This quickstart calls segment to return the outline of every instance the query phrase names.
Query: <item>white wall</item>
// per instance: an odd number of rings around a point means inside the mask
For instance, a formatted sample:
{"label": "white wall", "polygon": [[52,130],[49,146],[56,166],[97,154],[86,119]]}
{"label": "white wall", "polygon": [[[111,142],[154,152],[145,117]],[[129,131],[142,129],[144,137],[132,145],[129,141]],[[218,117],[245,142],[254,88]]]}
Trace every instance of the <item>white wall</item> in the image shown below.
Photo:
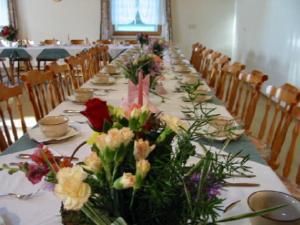
{"label": "white wall", "polygon": [[234,6],[235,0],[173,0],[172,10],[174,34],[174,42],[182,48],[183,48],[186,55],[189,56],[191,52],[191,44],[199,41],[208,47],[221,52],[230,56],[232,55],[233,30],[234,14]]}
{"label": "white wall", "polygon": [[300,20],[300,0],[236,0],[236,8],[235,12],[236,18],[236,33],[235,42],[233,46],[234,52],[234,59],[239,60],[246,64],[248,70],[259,69],[269,75],[269,79],[268,83],[278,86],[286,82],[289,82],[300,87],[300,28],[299,24]]}
{"label": "white wall", "polygon": [[42,40],[55,38],[66,43],[69,33],[70,39],[84,39],[87,37],[91,41],[99,39],[100,27],[100,0],[62,0],[61,2],[57,3],[52,0],[17,0],[17,4],[18,18],[20,30],[19,29],[20,38],[27,38],[38,42]]}

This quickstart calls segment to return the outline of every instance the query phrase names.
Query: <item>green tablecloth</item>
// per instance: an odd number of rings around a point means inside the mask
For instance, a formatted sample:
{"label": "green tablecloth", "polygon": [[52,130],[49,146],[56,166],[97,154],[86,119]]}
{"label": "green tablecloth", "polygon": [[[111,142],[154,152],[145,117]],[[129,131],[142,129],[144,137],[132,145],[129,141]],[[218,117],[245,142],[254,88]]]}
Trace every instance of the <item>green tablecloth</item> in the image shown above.
{"label": "green tablecloth", "polygon": [[36,59],[39,61],[54,61],[59,59],[63,59],[70,56],[69,52],[66,50],[62,48],[48,48],[50,49],[45,49],[38,55]]}
{"label": "green tablecloth", "polygon": [[29,60],[31,59],[31,55],[23,48],[6,48],[8,49],[4,49],[0,54],[0,58],[8,58],[12,60],[16,60],[20,59],[25,60]]}

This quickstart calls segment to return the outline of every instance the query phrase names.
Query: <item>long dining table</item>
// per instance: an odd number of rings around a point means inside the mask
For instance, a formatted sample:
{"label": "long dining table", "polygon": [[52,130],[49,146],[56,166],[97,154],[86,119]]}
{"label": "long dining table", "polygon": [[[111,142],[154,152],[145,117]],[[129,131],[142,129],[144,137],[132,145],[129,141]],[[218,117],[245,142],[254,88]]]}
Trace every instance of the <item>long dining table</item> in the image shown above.
{"label": "long dining table", "polygon": [[[9,192],[20,193],[31,193],[41,189],[36,195],[31,198],[23,201],[13,197],[0,197],[0,215],[8,225],[62,225],[60,214],[61,201],[52,193],[43,189],[44,185],[43,182],[36,185],[32,185],[21,172],[9,176],[5,170],[0,173],[1,186],[0,184],[0,194]],[[231,141],[224,150],[224,154],[242,151],[242,154],[250,156],[250,161],[246,164],[251,167],[255,177],[250,178],[240,177],[231,178],[230,182],[248,182],[260,184],[259,186],[249,187],[228,187],[222,191],[222,197],[226,198],[224,206],[239,200],[241,201],[238,205],[222,215],[220,217],[226,217],[248,212],[250,212],[247,202],[247,197],[252,193],[259,190],[274,190],[284,192],[288,192],[284,185],[272,170],[260,156],[255,147],[246,135],[243,135],[236,140]],[[79,134],[69,139],[57,143],[47,144],[56,155],[68,155],[72,154],[73,150],[91,135],[92,131],[87,122],[86,118],[79,113],[67,114],[65,110],[84,110],[85,106],[69,100],[63,102],[48,114],[51,115],[67,115],[71,126],[78,130]],[[178,85],[178,79],[179,73],[173,71],[170,59],[167,54],[164,58],[164,69],[162,72],[166,80],[162,81],[167,92],[163,101],[160,97],[150,94],[150,100],[161,112],[184,118],[182,108],[191,104],[182,100],[183,93],[175,93],[175,89]],[[124,76],[117,76],[115,84],[108,86],[102,86],[94,84],[91,80],[86,82],[82,87],[95,88],[94,97],[98,97],[112,105],[120,106],[127,95],[128,81]],[[5,151],[0,158],[0,164],[12,162],[20,162],[25,161],[16,157],[21,153],[32,153],[38,143],[32,140],[26,134]],[[228,117],[232,117],[222,102],[214,96],[205,106],[215,109],[214,113]],[[206,145],[212,151],[220,150],[224,146],[224,142],[201,139],[202,144]],[[84,145],[76,155],[81,161],[90,153],[90,146]],[[226,223],[232,225],[247,225],[252,223],[248,218],[244,220]],[[199,154],[204,150],[196,143]],[[193,73],[197,73],[196,72],[190,64],[190,68]]]}

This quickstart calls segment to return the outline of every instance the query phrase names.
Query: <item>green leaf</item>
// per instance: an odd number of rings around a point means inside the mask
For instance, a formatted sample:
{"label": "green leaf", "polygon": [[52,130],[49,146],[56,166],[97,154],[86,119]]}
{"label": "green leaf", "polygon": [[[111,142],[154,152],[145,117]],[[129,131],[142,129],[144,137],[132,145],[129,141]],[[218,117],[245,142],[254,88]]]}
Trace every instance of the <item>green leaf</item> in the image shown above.
{"label": "green leaf", "polygon": [[112,225],[127,225],[126,221],[121,217],[119,217],[112,223],[110,224]]}

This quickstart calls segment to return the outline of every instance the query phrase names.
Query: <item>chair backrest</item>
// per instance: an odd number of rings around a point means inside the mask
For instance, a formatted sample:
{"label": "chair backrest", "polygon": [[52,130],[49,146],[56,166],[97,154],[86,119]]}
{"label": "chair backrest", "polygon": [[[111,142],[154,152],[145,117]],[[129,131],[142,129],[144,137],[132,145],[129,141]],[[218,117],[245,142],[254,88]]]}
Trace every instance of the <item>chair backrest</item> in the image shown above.
{"label": "chair backrest", "polygon": [[59,104],[62,99],[58,90],[57,83],[53,73],[50,71],[45,72],[36,70],[32,70],[23,75],[22,79],[26,85],[29,96],[35,115],[36,120],[38,121],[42,118],[49,113],[49,111]]}
{"label": "chair backrest", "polygon": [[193,44],[192,47],[192,51],[190,61],[191,64],[194,65],[195,57],[196,57],[196,53],[200,50],[201,44],[198,42],[197,42]]}
{"label": "chair backrest", "polygon": [[112,44],[113,43],[112,40],[106,39],[108,40],[97,40],[97,44],[103,45]]}
{"label": "chair backrest", "polygon": [[[23,111],[21,102],[19,98],[22,94],[22,86],[8,87],[6,86],[2,83],[0,83],[0,114],[3,130],[0,127],[0,150],[2,151],[7,147],[13,143],[14,141],[18,140],[18,125],[16,125],[15,121],[14,116],[17,116],[17,114],[13,113],[13,109],[16,108],[18,112],[20,119],[21,124],[20,125],[20,129],[21,127],[23,133],[25,133],[27,128],[26,127],[26,123],[25,123]],[[13,107],[12,106],[11,102],[15,102],[15,107]],[[7,115],[8,119],[5,118],[5,115]]]}
{"label": "chair backrest", "polygon": [[222,69],[225,65],[229,63],[231,59],[230,57],[224,55],[224,56],[217,58],[214,63],[213,62],[212,68],[209,74],[208,75],[207,79],[208,81],[208,85],[213,88],[217,89],[217,85],[222,85],[221,81],[220,77],[221,78]]}
{"label": "chair backrest", "polygon": [[42,42],[44,45],[55,45],[57,42],[57,40],[53,39],[47,39]]}
{"label": "chair backrest", "polygon": [[300,101],[300,92],[298,88],[290,84],[285,84],[277,90],[276,95],[277,103],[275,109],[276,116],[281,113],[277,127],[275,131],[274,137],[271,143],[271,154],[270,158],[268,162],[273,169],[277,169],[279,165],[277,161],[280,153],[288,130],[291,124],[292,120],[292,114],[293,110],[297,105]]}
{"label": "chair backrest", "polygon": [[206,49],[206,47],[204,46],[198,46],[200,47],[196,50],[198,51],[195,51],[192,64],[197,71],[199,72],[200,70],[201,64],[202,66],[203,57],[203,53]]}
{"label": "chair backrest", "polygon": [[57,82],[58,89],[62,98],[62,100],[66,100],[68,95],[69,96],[72,95],[74,93],[75,87],[78,87],[76,83],[75,77],[74,79],[73,77],[69,66],[70,65],[66,64],[59,65],[55,62],[51,64],[46,66],[46,71],[51,71],[54,75]]}
{"label": "chair backrest", "polygon": [[109,48],[108,46],[97,46],[96,49],[97,47],[98,57],[99,57],[100,69],[105,65],[109,64],[110,61]]}
{"label": "chair backrest", "polygon": [[198,72],[203,76],[203,71],[205,70],[207,63],[207,62],[209,59],[210,54],[214,52],[213,51],[212,49],[205,49],[205,50],[201,52],[201,64],[200,64]]}
{"label": "chair backrest", "polygon": [[262,72],[258,70],[254,70],[249,74],[247,74],[243,72],[239,74],[238,91],[237,96],[235,99],[234,107],[233,110],[233,114],[239,116],[240,114],[240,117],[244,123],[244,127],[247,131],[250,129],[252,122],[255,113],[258,100],[259,100],[261,87],[264,82],[268,80],[268,76]]}
{"label": "chair backrest", "polygon": [[65,61],[69,66],[71,70],[72,75],[76,82],[74,83],[76,83],[75,87],[76,89],[80,87],[83,83],[87,81],[89,77],[88,72],[88,70],[85,65],[85,60],[80,56],[72,56],[66,59],[65,60]]}
{"label": "chair backrest", "polygon": [[210,74],[213,67],[214,62],[221,56],[221,53],[219,52],[215,52],[215,51],[205,57],[205,64],[204,62],[202,73],[201,73],[203,78],[206,79],[207,79],[208,75]]}
{"label": "chair backrest", "polygon": [[[299,139],[300,129],[300,107],[295,107],[293,110],[291,115],[295,123],[292,134],[292,137],[285,160],[283,169],[282,173],[283,177],[288,177],[290,174],[292,167],[293,163],[297,163],[299,165],[299,164],[299,162],[294,161],[295,157],[294,159],[296,153],[297,141]],[[299,186],[300,184],[300,165],[299,167],[296,179],[296,182]],[[299,148],[299,144],[298,146],[298,150],[300,150]]]}
{"label": "chair backrest", "polygon": [[84,45],[85,43],[86,42],[82,39],[74,39],[70,40],[70,43],[73,45]]}
{"label": "chair backrest", "polygon": [[240,63],[241,62],[234,62],[233,64],[225,66],[222,70],[220,81],[222,84],[219,89],[220,90],[216,90],[216,93],[219,98],[224,100],[226,102],[228,110],[232,110],[237,92],[239,79],[239,75],[246,67],[245,65]]}

